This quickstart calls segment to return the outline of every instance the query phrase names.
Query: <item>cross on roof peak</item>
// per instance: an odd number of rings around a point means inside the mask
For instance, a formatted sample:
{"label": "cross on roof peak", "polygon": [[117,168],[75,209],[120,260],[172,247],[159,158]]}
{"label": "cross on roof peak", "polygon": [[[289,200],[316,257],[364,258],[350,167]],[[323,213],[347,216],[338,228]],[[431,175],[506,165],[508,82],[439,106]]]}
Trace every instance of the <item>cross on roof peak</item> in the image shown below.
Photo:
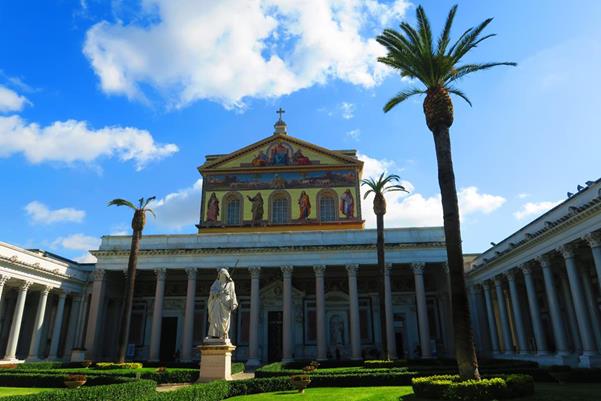
{"label": "cross on roof peak", "polygon": [[279,121],[282,121],[282,114],[286,113],[285,112],[285,110],[280,107],[276,112],[278,115],[279,113]]}

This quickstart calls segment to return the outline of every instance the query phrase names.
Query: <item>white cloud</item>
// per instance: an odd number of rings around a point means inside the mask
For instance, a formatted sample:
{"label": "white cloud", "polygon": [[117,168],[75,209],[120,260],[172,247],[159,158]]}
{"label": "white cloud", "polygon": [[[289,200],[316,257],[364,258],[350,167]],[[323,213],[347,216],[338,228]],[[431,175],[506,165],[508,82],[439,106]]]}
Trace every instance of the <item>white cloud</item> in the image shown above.
{"label": "white cloud", "polygon": [[355,141],[359,141],[361,133],[359,129],[354,129],[352,130],[347,132],[346,135],[349,138]]}
{"label": "white cloud", "polygon": [[60,248],[68,250],[83,251],[85,252],[79,256],[74,258],[77,262],[84,263],[96,263],[96,258],[87,251],[97,249],[100,245],[101,241],[99,238],[78,233],[67,236],[56,238],[51,244],[51,248]]}
{"label": "white cloud", "polygon": [[30,104],[29,100],[10,89],[0,84],[0,112],[4,112],[19,111],[23,109],[26,104]]}
{"label": "white cloud", "polygon": [[529,193],[520,193],[516,196],[520,199],[524,199],[531,196]]}
{"label": "white cloud", "polygon": [[527,217],[537,216],[542,214],[547,211],[559,204],[562,201],[545,201],[541,202],[528,202],[522,205],[521,209],[513,213],[514,217],[518,220],[522,220]]}
{"label": "white cloud", "polygon": [[[385,195],[387,203],[387,212],[385,216],[385,227],[409,227],[442,226],[443,218],[440,194],[425,196],[415,191],[413,184],[402,179],[401,183],[410,193],[392,192]],[[477,187],[471,186],[458,190],[458,196],[461,218],[478,213],[489,214],[503,205],[506,200],[500,196],[480,193]],[[365,155],[359,154],[358,156],[364,163],[364,177],[378,177],[382,172],[393,173],[399,170],[396,164],[392,161],[384,159],[380,160],[371,158]],[[376,218],[373,212],[373,194],[362,200],[362,214],[368,228],[374,228],[376,224]],[[362,195],[366,189],[362,187]]]}
{"label": "white cloud", "polygon": [[45,224],[50,224],[60,222],[82,222],[86,215],[85,211],[72,208],[64,208],[51,210],[44,204],[38,201],[32,201],[26,205],[24,209],[30,218],[32,223]]}
{"label": "white cloud", "polygon": [[198,179],[192,186],[167,195],[163,198],[153,202],[150,206],[155,212],[157,217],[153,222],[159,226],[179,230],[187,226],[191,226],[198,223],[200,212],[200,207],[202,184],[202,179]]}
{"label": "white cloud", "polygon": [[377,57],[385,54],[385,50],[374,39],[375,35],[404,16],[409,3],[405,0],[386,3],[373,0],[245,0],[199,1],[147,0],[142,3],[142,14],[130,20],[119,18],[114,23],[103,21],[88,30],[83,50],[100,80],[102,91],[111,94],[121,94],[133,99],[145,99],[148,94],[141,88],[150,87],[171,104],[179,107],[199,99],[210,99],[229,107],[242,107],[245,97],[268,98],[277,97],[334,79],[369,88],[379,83],[390,70],[377,62]]}
{"label": "white cloud", "polygon": [[73,259],[80,263],[95,263],[97,262],[97,258],[88,252],[85,253]]}
{"label": "white cloud", "polygon": [[156,143],[148,131],[130,127],[106,127],[96,130],[89,128],[86,122],[73,120],[58,121],[46,126],[41,126],[35,123],[28,123],[18,116],[14,115],[6,117],[0,117],[0,157],[7,157],[13,154],[21,153],[31,162],[35,164],[54,161],[63,162],[69,164],[76,162],[91,163],[101,157],[116,157],[122,161],[134,161],[137,170],[141,170],[146,164],[169,156],[178,151],[177,145],[171,144],[164,145]]}
{"label": "white cloud", "polygon": [[354,104],[346,102],[342,102],[339,107],[341,111],[341,115],[343,119],[352,119],[354,116],[354,112],[355,108]]}

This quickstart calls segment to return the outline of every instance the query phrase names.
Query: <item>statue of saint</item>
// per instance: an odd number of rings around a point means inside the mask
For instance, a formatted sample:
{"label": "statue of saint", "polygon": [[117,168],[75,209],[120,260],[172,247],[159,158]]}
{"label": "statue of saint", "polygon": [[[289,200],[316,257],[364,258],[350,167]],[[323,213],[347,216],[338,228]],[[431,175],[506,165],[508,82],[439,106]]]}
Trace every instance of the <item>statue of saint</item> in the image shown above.
{"label": "statue of saint", "polygon": [[213,192],[210,197],[208,202],[207,213],[207,219],[206,217],[207,222],[217,222],[219,217],[219,201],[217,198],[215,193]]}
{"label": "statue of saint", "polygon": [[354,200],[352,195],[350,189],[347,189],[343,194],[341,197],[340,202],[340,212],[346,216],[348,218],[354,218]]}
{"label": "statue of saint", "polygon": [[259,191],[254,197],[246,196],[252,204],[251,213],[252,211],[252,225],[258,224],[262,223],[264,210],[263,204],[264,204],[262,196]]}
{"label": "statue of saint", "polygon": [[311,205],[309,197],[306,193],[305,191],[302,191],[300,196],[298,202],[300,213],[300,219],[305,219],[306,221],[309,217],[311,209]]}
{"label": "statue of saint", "polygon": [[213,283],[210,288],[210,294],[208,300],[208,321],[209,325],[208,332],[208,338],[214,338],[228,340],[228,333],[230,326],[230,322],[231,312],[235,310],[238,306],[235,290],[234,282],[231,278],[227,269],[223,268],[219,270],[217,279]]}

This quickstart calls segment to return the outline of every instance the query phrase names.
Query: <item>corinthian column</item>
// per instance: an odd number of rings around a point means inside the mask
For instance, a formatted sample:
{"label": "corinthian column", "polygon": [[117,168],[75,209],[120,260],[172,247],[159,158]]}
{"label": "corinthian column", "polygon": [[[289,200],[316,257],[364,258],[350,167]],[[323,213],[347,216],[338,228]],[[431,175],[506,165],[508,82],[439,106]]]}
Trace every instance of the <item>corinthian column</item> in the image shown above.
{"label": "corinthian column", "polygon": [[350,323],[351,345],[351,358],[354,360],[358,360],[362,359],[361,353],[359,311],[359,305],[357,283],[357,273],[359,266],[356,264],[346,265],[346,269],[348,274],[349,297],[350,309]]}
{"label": "corinthian column", "polygon": [[529,307],[530,317],[534,334],[536,345],[537,355],[548,355],[548,349],[541,318],[541,314],[536,292],[534,281],[532,274],[532,268],[525,264],[520,266],[520,268],[523,273],[527,294]]}
{"label": "corinthian column", "polygon": [[516,273],[512,270],[505,273],[508,281],[511,300],[512,308],[518,343],[519,350],[518,350],[520,354],[528,354],[526,334],[524,326],[521,308],[521,303],[519,297],[516,281],[515,274]]}
{"label": "corinthian column", "polygon": [[430,341],[429,324],[428,320],[426,296],[424,280],[423,274],[424,276],[425,263],[413,263],[412,268],[414,275],[418,320],[420,338],[421,356],[423,358],[431,358]]}
{"label": "corinthian column", "polygon": [[96,269],[93,273],[94,281],[91,296],[87,327],[86,332],[85,347],[87,350],[87,359],[94,360],[96,355],[96,347],[98,342],[98,338],[100,322],[100,314],[104,297],[105,277],[105,270],[101,269]]}
{"label": "corinthian column", "polygon": [[192,361],[192,349],[194,321],[195,294],[196,286],[197,269],[189,268],[185,270],[188,277],[186,299],[184,321],[184,328],[182,344],[181,357],[182,361],[187,362]]}
{"label": "corinthian column", "polygon": [[394,319],[392,301],[391,278],[390,278],[392,267],[392,263],[386,263],[384,271],[384,290],[385,312],[386,339],[387,359],[392,360],[397,359],[396,340],[394,330]]}
{"label": "corinthian column", "polygon": [[16,352],[21,326],[27,293],[29,288],[33,284],[29,280],[21,284],[19,288],[17,300],[15,305],[14,312],[5,355],[4,360],[9,361],[16,361]]}
{"label": "corinthian column", "polygon": [[325,299],[324,278],[324,274],[326,269],[326,265],[317,265],[313,267],[315,274],[316,298],[316,314],[317,348],[317,360],[327,360],[326,332],[325,323]]}
{"label": "corinthian column", "polygon": [[166,276],[166,268],[161,268],[159,269],[155,269],[156,280],[155,293],[151,331],[150,350],[149,355],[149,361],[160,361],[160,344],[161,336],[162,318],[164,295]]}
{"label": "corinthian column", "polygon": [[513,349],[511,333],[507,311],[505,298],[501,278],[496,276],[495,281],[495,285],[497,298],[497,302],[499,311],[501,328],[503,337],[504,353],[509,355],[513,353]]}
{"label": "corinthian column", "polygon": [[565,261],[565,265],[576,315],[577,322],[583,348],[583,355],[588,356],[596,355],[596,349],[592,333],[591,325],[584,298],[582,284],[577,269],[575,258],[575,250],[573,245],[567,244],[558,248],[558,250],[563,256]]}
{"label": "corinthian column", "polygon": [[[0,314],[2,313],[2,307],[3,299],[2,297],[4,286],[6,282],[10,277],[6,275],[1,275],[0,273]],[[1,315],[0,315],[0,320],[3,316]]]}
{"label": "corinthian column", "polygon": [[48,359],[50,360],[54,360],[58,359],[58,349],[60,341],[64,312],[65,303],[66,299],[66,294],[63,290],[59,294],[59,299],[55,316],[50,349]]}
{"label": "corinthian column", "polygon": [[566,336],[564,329],[564,323],[559,305],[559,300],[554,281],[554,277],[551,267],[551,262],[548,255],[543,255],[536,258],[536,261],[541,265],[542,269],[545,286],[545,290],[547,297],[547,301],[550,313],[554,336],[557,355],[561,356],[569,355]]}
{"label": "corinthian column", "polygon": [[249,351],[248,358],[246,365],[250,367],[256,367],[260,365],[260,362],[258,348],[259,325],[260,291],[260,267],[249,267],[249,271],[251,276],[251,292],[250,313],[249,336]]}
{"label": "corinthian column", "polygon": [[495,316],[490,283],[489,281],[485,281],[482,285],[484,290],[486,309],[487,318],[492,351],[493,355],[500,353],[498,335]]}
{"label": "corinthian column", "polygon": [[293,266],[282,266],[281,269],[283,277],[283,325],[282,358],[282,363],[287,363],[293,361],[292,327],[293,318],[292,297],[292,282],[291,284],[292,276]]}
{"label": "corinthian column", "polygon": [[41,290],[39,297],[38,306],[31,339],[29,354],[27,358],[28,361],[35,361],[39,360],[39,349],[40,337],[43,325],[48,295],[48,294],[52,287],[46,286]]}
{"label": "corinthian column", "polygon": [[583,238],[588,244],[590,247],[592,252],[597,278],[598,284],[601,289],[601,232],[597,231],[598,232],[593,232],[585,235]]}

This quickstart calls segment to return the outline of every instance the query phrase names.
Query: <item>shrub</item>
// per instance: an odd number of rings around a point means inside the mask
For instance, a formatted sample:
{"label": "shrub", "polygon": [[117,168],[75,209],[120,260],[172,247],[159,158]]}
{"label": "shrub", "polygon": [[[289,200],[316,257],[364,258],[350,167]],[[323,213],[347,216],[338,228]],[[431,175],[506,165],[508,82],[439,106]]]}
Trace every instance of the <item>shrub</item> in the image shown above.
{"label": "shrub", "polygon": [[486,401],[504,398],[512,398],[532,395],[534,392],[534,382],[532,377],[524,375],[511,375],[503,377],[484,378],[478,381],[474,380],[460,381],[458,375],[441,375],[437,376],[423,377],[412,379],[412,384],[415,395],[420,398],[472,401]]}
{"label": "shrub", "polygon": [[243,362],[234,362],[236,363],[232,363],[231,369],[231,373],[234,374],[244,372],[244,370],[245,366]]}
{"label": "shrub", "polygon": [[507,385],[506,394],[506,398],[515,398],[519,397],[528,396],[534,394],[535,388],[534,380],[531,376],[525,375],[512,374],[505,377],[505,381]]}
{"label": "shrub", "polygon": [[458,376],[454,375],[438,375],[440,376],[421,377],[412,379],[411,382],[416,397],[423,398],[442,399],[445,391],[453,381],[458,379]]}
{"label": "shrub", "polygon": [[[152,400],[155,401],[220,401],[227,397],[230,391],[228,382],[224,381],[215,381],[210,383],[200,384],[196,384],[177,390],[168,392],[156,393]],[[135,401],[139,401],[136,397]]]}
{"label": "shrub", "polygon": [[28,362],[17,364],[17,369],[22,370],[45,370],[61,368],[63,366],[63,362],[48,362],[45,361],[41,362]]}
{"label": "shrub", "polygon": [[493,378],[489,379],[456,381],[450,383],[445,390],[443,394],[443,398],[449,400],[476,401],[487,401],[501,398],[505,395],[507,388],[506,382],[501,378]]}
{"label": "shrub", "polygon": [[3,401],[96,401],[122,401],[126,400],[147,401],[154,400],[157,393],[155,390],[156,383],[144,379],[139,381],[130,381],[126,383],[91,387],[86,386],[79,389],[71,390],[59,390],[52,392],[45,392],[33,395],[11,396],[3,398]]}
{"label": "shrub", "polygon": [[271,378],[266,378],[242,380],[229,382],[229,391],[227,397],[232,397],[242,395],[261,393],[266,392],[287,391],[295,389],[293,385],[288,377],[275,377]]}
{"label": "shrub", "polygon": [[109,362],[98,362],[95,366],[96,369],[140,369],[144,366],[142,365],[144,364],[137,362],[115,363]]}
{"label": "shrub", "polygon": [[[8,374],[9,373],[0,375],[0,386],[19,387],[64,387],[65,374],[59,374],[38,373]],[[92,386],[130,382],[134,379],[113,375],[87,375],[87,385]]]}
{"label": "shrub", "polygon": [[366,360],[363,364],[364,367],[369,369],[380,368],[388,368],[407,367],[407,360]]}

